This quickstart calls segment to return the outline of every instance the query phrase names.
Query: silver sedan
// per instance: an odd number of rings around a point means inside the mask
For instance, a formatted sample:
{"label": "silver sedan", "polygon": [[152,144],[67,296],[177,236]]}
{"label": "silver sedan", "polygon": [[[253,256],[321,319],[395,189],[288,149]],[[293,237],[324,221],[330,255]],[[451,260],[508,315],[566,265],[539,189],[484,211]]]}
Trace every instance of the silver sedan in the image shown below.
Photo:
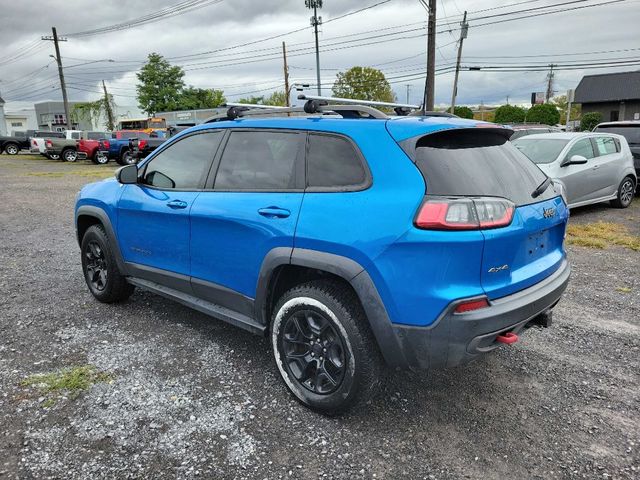
{"label": "silver sedan", "polygon": [[513,144],[539,167],[545,174],[564,187],[567,202],[570,208],[601,202],[610,201],[613,206],[620,208],[627,208],[632,202],[637,183],[632,154],[625,138],[619,135],[595,133],[551,133],[530,135],[516,139]]}

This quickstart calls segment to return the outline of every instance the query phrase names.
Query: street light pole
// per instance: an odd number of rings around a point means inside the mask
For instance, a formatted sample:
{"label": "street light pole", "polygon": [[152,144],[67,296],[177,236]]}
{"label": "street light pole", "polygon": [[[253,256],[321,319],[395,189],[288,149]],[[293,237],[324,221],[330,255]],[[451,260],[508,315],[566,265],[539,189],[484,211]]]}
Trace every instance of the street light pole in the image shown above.
{"label": "street light pole", "polygon": [[467,15],[467,11],[465,11],[461,25],[459,44],[458,49],[456,66],[454,80],[451,103],[450,113],[454,114],[455,104],[457,93],[457,88],[459,75],[463,43],[464,39],[467,37],[468,29],[468,25],[466,21]]}

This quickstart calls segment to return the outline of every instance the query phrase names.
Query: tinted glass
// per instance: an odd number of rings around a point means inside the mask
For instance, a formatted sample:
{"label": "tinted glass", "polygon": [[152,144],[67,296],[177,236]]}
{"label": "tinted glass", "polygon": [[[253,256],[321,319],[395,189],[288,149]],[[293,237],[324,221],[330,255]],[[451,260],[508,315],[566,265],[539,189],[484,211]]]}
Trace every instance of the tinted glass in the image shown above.
{"label": "tinted glass", "polygon": [[599,156],[610,154],[618,152],[617,151],[616,145],[612,137],[596,137],[595,139],[597,151]]}
{"label": "tinted glass", "polygon": [[640,143],[640,124],[636,125],[630,125],[626,126],[622,125],[610,126],[601,126],[597,127],[594,131],[598,132],[611,133],[618,134],[624,136],[629,144],[632,145],[632,144],[639,145]]}
{"label": "tinted glass", "polygon": [[145,169],[142,183],[165,189],[193,189],[200,188],[202,179],[208,169],[222,137],[222,132],[218,131],[189,136],[169,146],[151,160]]}
{"label": "tinted glass", "polygon": [[521,138],[513,142],[514,146],[531,160],[538,164],[546,164],[551,163],[557,159],[563,149],[567,144],[569,140],[557,139],[541,139]]}
{"label": "tinted glass", "polygon": [[72,132],[71,134],[71,138],[74,139],[80,139],[81,137],[81,133],[79,132]]}
{"label": "tinted glass", "polygon": [[352,144],[346,139],[334,136],[311,134],[309,138],[309,148],[307,156],[307,185],[311,187],[342,187],[362,185],[366,178],[365,171],[358,154]]}
{"label": "tinted glass", "polygon": [[107,138],[107,134],[104,132],[88,132],[87,135],[87,139],[92,140],[97,140]]}
{"label": "tinted glass", "polygon": [[296,133],[260,131],[246,131],[244,132],[232,132],[226,145],[215,180],[214,188],[220,190],[282,190],[295,189],[297,184],[296,177],[296,161],[303,146],[304,135]]}
{"label": "tinted glass", "polygon": [[416,145],[415,160],[425,179],[426,185],[426,194],[431,195],[477,196],[494,196],[506,198],[519,205],[523,205],[541,201],[557,196],[553,186],[549,187],[544,193],[535,199],[531,197],[532,192],[547,179],[546,175],[533,163],[500,134],[484,131],[450,130],[422,137]]}
{"label": "tinted glass", "polygon": [[582,139],[575,143],[570,149],[565,158],[569,159],[575,155],[583,156],[587,159],[595,158],[595,156],[591,142],[589,139]]}
{"label": "tinted glass", "polygon": [[119,137],[118,138],[118,134],[113,133],[113,138],[128,139],[134,138],[143,139],[148,139],[149,135],[148,134],[144,132],[130,131],[123,131],[119,133]]}

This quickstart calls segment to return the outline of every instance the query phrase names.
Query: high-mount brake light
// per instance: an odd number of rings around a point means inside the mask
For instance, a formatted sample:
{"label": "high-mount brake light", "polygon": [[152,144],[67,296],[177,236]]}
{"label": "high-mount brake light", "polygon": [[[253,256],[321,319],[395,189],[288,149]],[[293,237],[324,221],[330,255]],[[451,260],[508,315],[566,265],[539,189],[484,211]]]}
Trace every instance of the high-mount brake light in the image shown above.
{"label": "high-mount brake light", "polygon": [[511,223],[516,206],[508,199],[489,197],[427,197],[420,208],[414,222],[417,228],[429,230],[473,230],[497,228],[506,226]]}

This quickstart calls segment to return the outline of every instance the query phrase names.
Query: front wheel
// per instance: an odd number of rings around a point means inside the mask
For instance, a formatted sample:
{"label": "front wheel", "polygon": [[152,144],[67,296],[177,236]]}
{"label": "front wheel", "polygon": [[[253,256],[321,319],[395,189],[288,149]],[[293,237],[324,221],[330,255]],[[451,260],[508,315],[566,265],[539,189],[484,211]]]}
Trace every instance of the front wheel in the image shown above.
{"label": "front wheel", "polygon": [[102,165],[108,163],[108,156],[104,153],[99,151],[97,152],[96,152],[92,159],[92,161],[96,164]]}
{"label": "front wheel", "polygon": [[68,162],[76,162],[78,158],[78,155],[76,150],[70,149],[68,149],[64,151],[62,155],[63,159],[64,160]]}
{"label": "front wheel", "polygon": [[382,360],[358,299],[348,286],[333,281],[321,280],[303,284],[287,291],[280,299],[275,309],[271,325],[271,338],[275,361],[284,382],[292,394],[303,404],[324,414],[338,414],[360,402],[371,399],[376,391],[382,375]]}
{"label": "front wheel", "polygon": [[135,156],[133,154],[130,150],[126,150],[122,152],[119,163],[121,165],[129,165],[137,163],[136,160]]}
{"label": "front wheel", "polygon": [[81,260],[85,280],[89,289],[95,298],[101,302],[110,303],[126,300],[134,291],[134,286],[128,283],[118,268],[115,257],[104,228],[100,224],[89,227],[83,237],[81,244]]}
{"label": "front wheel", "polygon": [[617,198],[610,203],[617,208],[627,208],[631,203],[633,199],[635,188],[635,183],[631,177],[625,177],[620,184],[618,190],[617,194]]}

